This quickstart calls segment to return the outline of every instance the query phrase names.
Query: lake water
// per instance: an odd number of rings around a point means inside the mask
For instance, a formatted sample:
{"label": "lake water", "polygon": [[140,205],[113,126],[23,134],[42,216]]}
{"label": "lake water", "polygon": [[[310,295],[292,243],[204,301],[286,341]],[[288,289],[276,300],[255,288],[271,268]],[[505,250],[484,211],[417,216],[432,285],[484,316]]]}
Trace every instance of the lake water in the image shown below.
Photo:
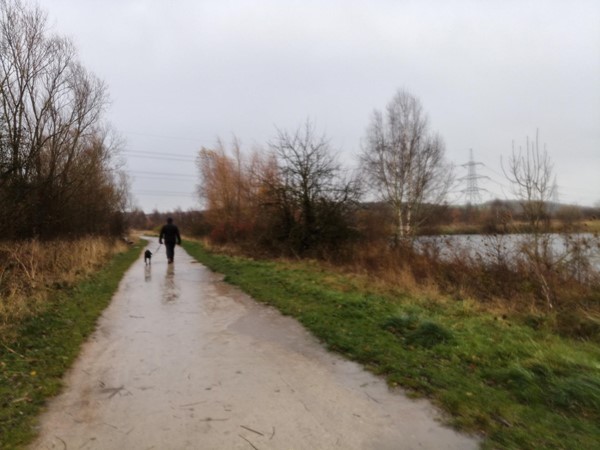
{"label": "lake water", "polygon": [[[532,241],[533,236],[526,234],[507,234],[505,235],[457,235],[425,236],[417,238],[417,248],[421,251],[444,260],[459,258],[471,259],[474,263],[499,262],[509,263],[518,259],[523,247]],[[563,235],[555,234],[544,235],[543,238],[547,238],[550,244],[551,255],[554,260],[568,260],[576,255],[589,259],[592,265],[596,270],[600,271],[600,237],[588,233]]]}

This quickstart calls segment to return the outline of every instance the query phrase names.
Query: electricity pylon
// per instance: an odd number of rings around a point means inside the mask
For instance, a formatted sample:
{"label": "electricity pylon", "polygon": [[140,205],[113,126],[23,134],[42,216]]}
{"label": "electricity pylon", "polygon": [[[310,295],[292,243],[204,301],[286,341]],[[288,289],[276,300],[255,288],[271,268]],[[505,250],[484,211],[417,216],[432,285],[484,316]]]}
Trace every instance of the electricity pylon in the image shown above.
{"label": "electricity pylon", "polygon": [[481,203],[481,196],[479,192],[488,190],[478,186],[478,179],[486,179],[490,177],[479,175],[477,174],[476,167],[479,165],[483,166],[483,163],[474,161],[473,150],[470,148],[470,158],[469,162],[461,165],[463,167],[467,167],[468,169],[466,177],[459,178],[460,181],[465,180],[467,185],[466,188],[460,191],[466,196],[467,204],[474,205]]}

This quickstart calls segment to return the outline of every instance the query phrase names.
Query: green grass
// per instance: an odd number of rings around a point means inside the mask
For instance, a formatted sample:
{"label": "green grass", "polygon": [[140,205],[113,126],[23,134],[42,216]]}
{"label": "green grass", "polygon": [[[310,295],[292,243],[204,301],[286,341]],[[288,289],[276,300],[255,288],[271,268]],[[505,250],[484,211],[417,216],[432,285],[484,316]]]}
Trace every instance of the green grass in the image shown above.
{"label": "green grass", "polygon": [[595,343],[569,340],[550,333],[479,312],[464,302],[452,301],[441,302],[378,290],[357,279],[326,271],[319,264],[260,261],[209,253],[200,244],[188,241],[183,244],[189,253],[213,270],[225,274],[225,280],[238,286],[259,301],[273,305],[285,314],[294,316],[329,348],[361,363],[371,371],[386,377],[389,384],[402,386],[414,395],[427,397],[449,414],[448,422],[456,428],[485,436],[481,447],[492,449],[600,449],[600,350]]}
{"label": "green grass", "polygon": [[61,390],[61,378],[77,356],[81,345],[94,329],[98,317],[109,303],[124,273],[139,255],[143,247],[143,243],[139,243],[124,253],[118,254],[101,270],[93,276],[79,283],[75,288],[53,291],[44,312],[23,322],[17,329],[18,337],[10,342],[0,341],[0,448],[21,448],[31,441],[35,435],[36,418],[48,398],[54,396]]}

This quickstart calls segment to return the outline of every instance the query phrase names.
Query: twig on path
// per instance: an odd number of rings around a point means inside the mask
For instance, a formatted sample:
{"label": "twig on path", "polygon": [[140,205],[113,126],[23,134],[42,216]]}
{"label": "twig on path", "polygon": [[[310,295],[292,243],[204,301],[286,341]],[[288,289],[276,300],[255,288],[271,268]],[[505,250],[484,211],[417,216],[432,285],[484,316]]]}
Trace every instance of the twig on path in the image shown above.
{"label": "twig on path", "polygon": [[64,445],[64,449],[66,450],[68,448],[66,442],[58,436],[54,436],[59,440],[60,440],[63,445]]}
{"label": "twig on path", "polygon": [[79,449],[82,449],[95,440],[97,439],[94,437],[88,439],[79,446]]}
{"label": "twig on path", "polygon": [[272,440],[275,435],[275,427],[273,427],[273,431],[271,436],[270,436],[269,440]]}
{"label": "twig on path", "polygon": [[305,402],[301,400],[299,400],[300,402],[304,407],[307,412],[310,412],[310,410],[307,406]]}
{"label": "twig on path", "polygon": [[366,396],[373,401],[377,403],[381,403],[381,402],[370,395],[369,393],[365,392]]}
{"label": "twig on path", "polygon": [[259,450],[253,443],[246,438],[240,434],[241,435],[237,435],[240,437],[250,444],[255,450]]}
{"label": "twig on path", "polygon": [[207,402],[205,401],[197,401],[199,402],[190,403],[178,406],[181,408],[185,408],[195,406]]}
{"label": "twig on path", "polygon": [[123,390],[131,395],[131,392],[129,391],[122,384],[122,386],[114,388],[102,388],[101,393],[109,393],[111,394],[107,398],[112,399],[115,395],[120,394],[121,390],[122,392]]}
{"label": "twig on path", "polygon": [[239,426],[247,430],[257,434],[261,436],[264,436],[264,434],[260,432],[243,425],[241,425]]}

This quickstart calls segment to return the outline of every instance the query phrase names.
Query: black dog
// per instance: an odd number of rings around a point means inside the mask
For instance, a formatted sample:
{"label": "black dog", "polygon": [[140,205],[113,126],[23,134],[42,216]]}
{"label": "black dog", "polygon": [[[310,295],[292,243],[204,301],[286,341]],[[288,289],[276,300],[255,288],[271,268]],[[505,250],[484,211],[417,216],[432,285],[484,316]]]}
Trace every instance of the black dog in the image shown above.
{"label": "black dog", "polygon": [[152,252],[149,250],[145,250],[144,257],[144,261],[146,265],[151,264]]}

